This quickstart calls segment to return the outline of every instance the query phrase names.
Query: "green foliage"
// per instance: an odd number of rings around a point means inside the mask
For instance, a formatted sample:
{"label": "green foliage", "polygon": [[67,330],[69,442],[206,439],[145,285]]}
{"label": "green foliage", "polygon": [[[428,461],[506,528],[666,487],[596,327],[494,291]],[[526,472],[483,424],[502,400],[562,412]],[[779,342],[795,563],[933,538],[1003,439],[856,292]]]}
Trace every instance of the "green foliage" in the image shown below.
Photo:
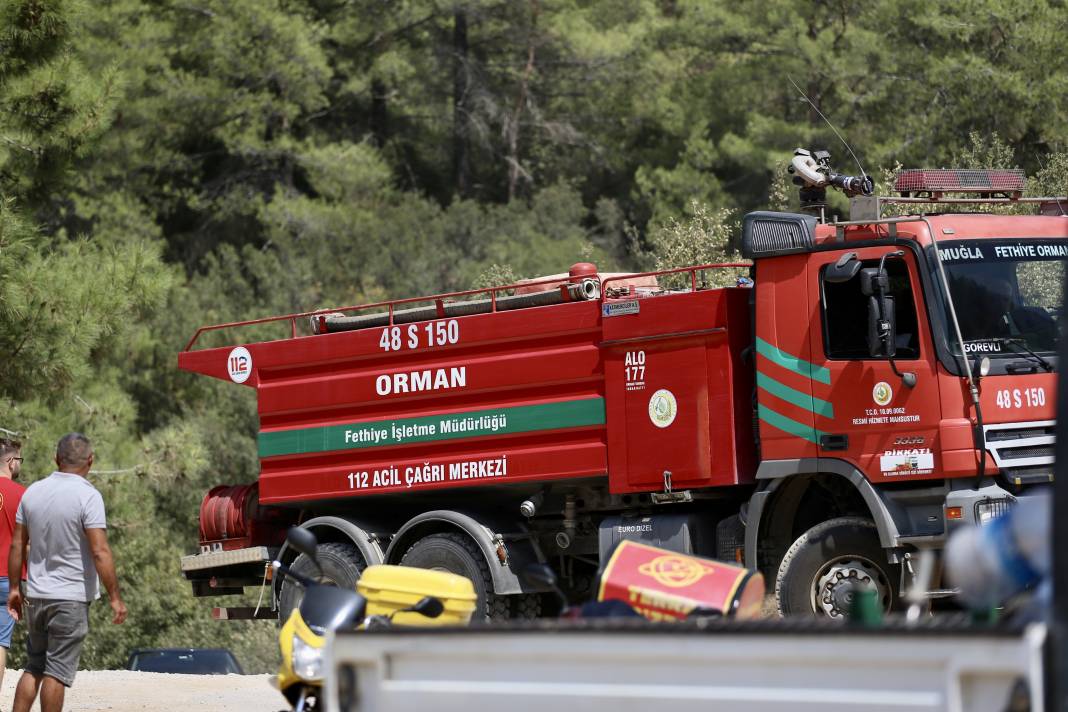
{"label": "green foliage", "polygon": [[107,128],[118,91],[114,72],[104,66],[99,76],[92,76],[72,51],[70,41],[82,28],[79,4],[60,0],[4,0],[0,5],[0,166],[0,193],[8,197],[19,197],[30,207],[39,208],[66,179],[68,166]]}
{"label": "green foliage", "polygon": [[[592,261],[605,271],[737,260],[738,216],[751,208],[792,209],[797,197],[783,169],[796,146],[831,149],[838,169],[852,171],[852,160],[818,112],[834,123],[875,176],[882,166],[1020,166],[1036,174],[1030,193],[1068,194],[1068,56],[1061,50],[1068,17],[1058,2],[986,0],[946,5],[915,0],[824,3],[777,0],[527,0],[294,2],[290,0],[107,0],[0,0],[0,427],[23,434],[30,479],[49,473],[53,442],[68,429],[83,430],[97,443],[98,470],[92,478],[108,502],[112,540],[132,616],[126,625],[113,628],[97,605],[84,662],[93,667],[121,666],[130,646],[229,644],[250,670],[268,670],[275,658],[272,625],[213,623],[178,574],[178,557],[196,547],[198,503],[211,485],[254,480],[257,474],[255,393],[176,370],[174,357],[200,325],[470,288],[563,272],[576,261]],[[284,337],[288,322],[205,335],[202,346]],[[1035,298],[1050,298],[1053,276],[1034,275]],[[736,270],[709,270],[704,283],[733,284]],[[800,97],[791,78],[819,110]]]}
{"label": "green foliage", "polygon": [[1046,162],[1030,184],[1032,193],[1041,197],[1068,197],[1068,148],[1056,153],[1050,155]]}
{"label": "green foliage", "polygon": [[957,168],[984,169],[1005,169],[1018,168],[1013,149],[996,133],[987,137],[973,130],[968,135],[968,141],[966,145],[958,149],[954,154],[950,162],[950,167]]}
{"label": "green foliage", "polygon": [[0,364],[0,394],[17,400],[61,393],[77,382],[91,377],[93,351],[107,348],[102,342],[120,338],[125,329],[124,319],[142,314],[156,304],[168,281],[159,259],[159,246],[151,244],[101,245],[80,239],[54,245],[46,251],[19,249],[35,241],[27,239],[14,247],[0,263],[0,350],[7,355]]}
{"label": "green foliage", "polygon": [[711,211],[707,205],[694,202],[692,219],[683,221],[673,219],[653,233],[650,239],[653,250],[654,269],[658,271],[698,264],[721,263],[733,261],[739,258],[729,247],[731,236],[739,227],[730,210]]}
{"label": "green foliage", "polygon": [[[68,43],[82,25],[71,3],[9,0],[0,4],[0,16],[6,20],[0,33],[0,196],[0,349],[5,357],[0,363],[0,398],[23,400],[37,397],[54,398],[90,375],[91,355],[108,338],[119,336],[127,319],[144,316],[157,303],[167,283],[158,243],[127,239],[103,243],[87,239],[61,225],[61,192],[69,183],[70,168],[109,124],[115,89],[114,74],[105,69],[102,80],[89,74]],[[47,227],[36,228],[30,215],[48,220]]]}
{"label": "green foliage", "polygon": [[[693,203],[693,218],[683,221],[672,219],[652,234],[650,240],[652,249],[649,258],[655,271],[662,271],[694,265],[735,263],[743,262],[742,257],[730,246],[732,236],[738,232],[739,225],[729,210],[712,211],[705,204]],[[714,268],[702,272],[698,278],[705,286],[734,286],[738,277],[746,275],[747,268]],[[690,273],[659,277],[660,284],[669,288],[689,288]]]}
{"label": "green foliage", "polygon": [[476,289],[497,286],[512,284],[517,282],[521,279],[510,266],[493,263],[480,273],[476,277],[472,283],[472,288]]}

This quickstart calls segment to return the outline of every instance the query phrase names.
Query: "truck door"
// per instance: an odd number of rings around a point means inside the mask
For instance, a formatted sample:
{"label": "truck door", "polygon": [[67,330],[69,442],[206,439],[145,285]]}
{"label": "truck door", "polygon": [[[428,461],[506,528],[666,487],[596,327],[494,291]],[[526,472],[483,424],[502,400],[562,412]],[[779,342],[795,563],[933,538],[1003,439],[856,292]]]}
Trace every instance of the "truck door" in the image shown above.
{"label": "truck door", "polygon": [[[935,356],[926,310],[922,308],[924,294],[914,254],[905,249],[901,255],[886,258],[890,294],[894,297],[897,327],[895,364],[899,373],[912,372],[916,378],[915,386],[908,387],[885,357],[871,357],[868,344],[868,298],[862,292],[860,274],[845,282],[831,283],[824,278],[827,267],[839,259],[844,252],[815,253],[811,259],[810,294],[819,294],[820,328],[810,329],[812,360],[824,368],[829,382],[812,395],[819,408],[816,426],[819,458],[837,458],[851,462],[873,482],[900,481],[940,477],[938,437],[941,414]],[[864,267],[878,267],[881,256],[901,249],[881,246],[854,250]]]}
{"label": "truck door", "polygon": [[757,267],[756,290],[756,326],[755,355],[760,451],[762,460],[791,460],[817,457],[817,412],[822,409],[821,402],[813,399],[814,391],[826,388],[829,376],[825,368],[813,362],[810,331],[819,331],[816,293],[811,291],[808,279],[809,257],[805,255],[789,255],[761,260]]}

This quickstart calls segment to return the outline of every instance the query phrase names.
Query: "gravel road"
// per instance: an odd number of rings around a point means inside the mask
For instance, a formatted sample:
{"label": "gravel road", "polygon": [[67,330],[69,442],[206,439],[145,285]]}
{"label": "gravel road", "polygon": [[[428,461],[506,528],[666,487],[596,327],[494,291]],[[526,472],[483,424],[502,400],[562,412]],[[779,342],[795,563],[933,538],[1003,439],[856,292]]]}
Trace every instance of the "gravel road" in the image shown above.
{"label": "gravel road", "polygon": [[[67,690],[65,712],[83,712],[113,710],[117,712],[171,712],[175,710],[201,710],[213,712],[273,712],[286,706],[284,699],[268,682],[269,675],[230,675],[220,676],[168,674],[122,671],[79,671],[72,688]],[[22,671],[7,669],[0,694],[0,710],[10,710],[13,698],[15,685]]]}

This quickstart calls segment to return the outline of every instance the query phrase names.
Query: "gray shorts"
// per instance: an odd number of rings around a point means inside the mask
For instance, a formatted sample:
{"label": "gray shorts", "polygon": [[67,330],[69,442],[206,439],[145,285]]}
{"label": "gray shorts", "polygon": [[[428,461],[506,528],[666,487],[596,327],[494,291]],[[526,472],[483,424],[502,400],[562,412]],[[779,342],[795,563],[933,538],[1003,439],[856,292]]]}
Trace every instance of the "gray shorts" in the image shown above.
{"label": "gray shorts", "polygon": [[27,660],[25,670],[36,675],[44,674],[54,678],[69,688],[72,684],[78,667],[82,644],[89,630],[89,604],[85,602],[26,598],[24,608],[27,631]]}

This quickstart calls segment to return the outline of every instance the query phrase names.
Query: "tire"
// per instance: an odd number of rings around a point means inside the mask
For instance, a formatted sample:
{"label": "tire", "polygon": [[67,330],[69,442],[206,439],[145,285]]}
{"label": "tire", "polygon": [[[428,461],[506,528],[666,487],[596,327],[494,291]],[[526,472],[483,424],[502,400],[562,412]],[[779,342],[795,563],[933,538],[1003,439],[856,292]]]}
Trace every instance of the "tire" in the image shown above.
{"label": "tire", "polygon": [[745,539],[745,526],[742,522],[740,515],[735,514],[722,520],[717,524],[715,532],[716,560],[731,563],[738,563],[737,552],[744,549]]}
{"label": "tire", "polygon": [[477,597],[476,609],[472,617],[473,621],[505,620],[509,618],[509,597],[495,595],[491,574],[486,560],[478,546],[466,536],[458,533],[447,532],[429,535],[415,542],[400,559],[400,565],[445,571],[463,576],[472,581]]}
{"label": "tire", "polygon": [[[290,566],[292,570],[319,582],[332,584],[344,589],[355,590],[357,582],[366,564],[358,549],[354,545],[347,543],[325,543],[317,546],[317,555],[322,569],[304,554],[299,555]],[[279,597],[279,622],[283,625],[303,598],[304,590],[300,584],[287,577],[283,581]]]}
{"label": "tire", "polygon": [[542,599],[541,594],[524,594],[509,596],[512,600],[512,618],[518,619],[531,620],[540,617],[542,610]]}
{"label": "tire", "polygon": [[802,615],[843,619],[848,615],[853,598],[858,590],[875,589],[884,613],[898,605],[900,593],[900,566],[888,564],[885,550],[881,547],[874,521],[859,517],[840,517],[817,524],[799,537],[783,557],[776,576],[775,597],[779,613],[785,616]]}

